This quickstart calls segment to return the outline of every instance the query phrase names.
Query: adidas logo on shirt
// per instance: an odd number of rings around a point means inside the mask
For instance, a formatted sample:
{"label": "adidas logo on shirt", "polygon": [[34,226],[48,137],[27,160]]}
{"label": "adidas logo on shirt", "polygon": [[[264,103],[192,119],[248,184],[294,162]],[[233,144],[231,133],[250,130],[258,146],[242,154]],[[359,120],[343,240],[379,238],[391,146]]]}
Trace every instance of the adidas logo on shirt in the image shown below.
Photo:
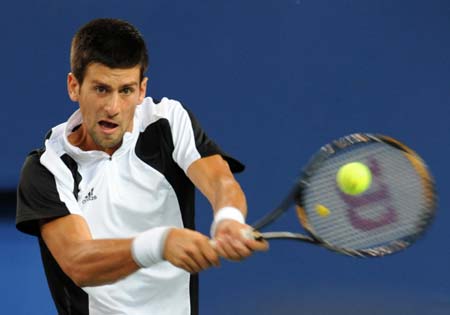
{"label": "adidas logo on shirt", "polygon": [[86,195],[82,201],[82,204],[84,204],[89,201],[92,201],[97,199],[97,197],[94,193],[94,188],[91,188],[91,189],[87,195]]}

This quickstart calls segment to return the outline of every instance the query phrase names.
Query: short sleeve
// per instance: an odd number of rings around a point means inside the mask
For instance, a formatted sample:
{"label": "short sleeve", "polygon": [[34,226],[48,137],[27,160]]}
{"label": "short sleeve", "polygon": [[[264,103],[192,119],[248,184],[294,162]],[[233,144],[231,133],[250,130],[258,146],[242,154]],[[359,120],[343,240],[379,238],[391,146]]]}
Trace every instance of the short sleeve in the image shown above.
{"label": "short sleeve", "polygon": [[189,166],[195,161],[201,158],[217,154],[220,154],[228,163],[232,172],[240,172],[244,170],[244,165],[236,159],[226,153],[212,140],[208,136],[192,113],[176,101],[170,101],[166,103],[166,115],[170,123],[173,140],[174,149],[173,154],[173,158],[180,167],[186,172]]}
{"label": "short sleeve", "polygon": [[21,172],[17,193],[16,224],[17,229],[25,233],[38,236],[40,234],[39,221],[59,217],[70,214],[70,213],[65,203],[61,201],[57,190],[54,176],[40,163],[39,158],[43,151],[33,151],[26,159]]}

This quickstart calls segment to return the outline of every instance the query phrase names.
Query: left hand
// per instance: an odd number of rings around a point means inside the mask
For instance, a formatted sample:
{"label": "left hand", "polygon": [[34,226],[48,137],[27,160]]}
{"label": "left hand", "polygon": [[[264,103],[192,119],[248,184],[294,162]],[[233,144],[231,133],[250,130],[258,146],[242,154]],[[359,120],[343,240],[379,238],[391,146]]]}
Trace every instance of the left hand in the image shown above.
{"label": "left hand", "polygon": [[253,230],[251,226],[232,220],[224,220],[218,224],[214,237],[215,249],[219,255],[224,258],[235,261],[240,261],[250,256],[255,251],[266,251],[269,247],[268,242],[264,240],[256,240],[246,237],[244,231],[249,230]]}

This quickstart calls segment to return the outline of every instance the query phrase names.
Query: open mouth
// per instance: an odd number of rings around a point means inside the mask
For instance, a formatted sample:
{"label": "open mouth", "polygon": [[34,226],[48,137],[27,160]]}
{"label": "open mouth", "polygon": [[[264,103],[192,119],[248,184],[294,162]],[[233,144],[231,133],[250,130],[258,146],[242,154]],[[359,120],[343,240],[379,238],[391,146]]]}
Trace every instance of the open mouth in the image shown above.
{"label": "open mouth", "polygon": [[101,120],[103,121],[99,121],[98,123],[103,130],[107,131],[111,131],[118,127],[118,124],[109,121]]}

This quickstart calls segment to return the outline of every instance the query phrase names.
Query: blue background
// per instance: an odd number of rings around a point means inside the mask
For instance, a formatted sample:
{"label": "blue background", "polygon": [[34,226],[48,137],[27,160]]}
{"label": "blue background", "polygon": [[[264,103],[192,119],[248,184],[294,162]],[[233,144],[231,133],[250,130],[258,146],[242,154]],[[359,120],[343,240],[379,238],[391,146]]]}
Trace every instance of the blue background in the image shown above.
{"label": "blue background", "polygon": [[[27,152],[40,145],[47,130],[66,119],[77,107],[66,95],[66,76],[69,71],[69,48],[72,35],[84,23],[96,17],[115,17],[129,20],[140,29],[148,43],[150,53],[149,94],[155,97],[167,96],[181,101],[193,110],[210,136],[247,165],[246,173],[237,176],[247,194],[250,211],[248,222],[254,221],[275,205],[288,189],[299,169],[320,146],[339,136],[359,131],[388,134],[403,141],[423,156],[433,172],[440,195],[438,215],[427,235],[408,251],[382,259],[358,260],[337,255],[316,247],[285,242],[273,242],[269,252],[258,254],[241,263],[223,262],[222,268],[206,271],[201,275],[200,308],[202,314],[347,314],[450,314],[450,230],[448,226],[450,201],[446,189],[449,183],[448,155],[450,150],[449,104],[450,60],[450,2],[442,0],[356,1],[344,0],[216,0],[90,1],[25,0],[3,2],[0,15],[2,78],[1,129],[6,150],[0,155],[3,218],[0,222],[1,281],[0,290],[4,314],[55,314],[46,284],[35,239],[15,231],[11,216],[14,206],[7,194],[15,189],[21,165]],[[197,222],[200,230],[207,233],[212,216],[206,201],[199,196]],[[278,223],[279,227],[295,229],[294,216],[291,212]]]}

